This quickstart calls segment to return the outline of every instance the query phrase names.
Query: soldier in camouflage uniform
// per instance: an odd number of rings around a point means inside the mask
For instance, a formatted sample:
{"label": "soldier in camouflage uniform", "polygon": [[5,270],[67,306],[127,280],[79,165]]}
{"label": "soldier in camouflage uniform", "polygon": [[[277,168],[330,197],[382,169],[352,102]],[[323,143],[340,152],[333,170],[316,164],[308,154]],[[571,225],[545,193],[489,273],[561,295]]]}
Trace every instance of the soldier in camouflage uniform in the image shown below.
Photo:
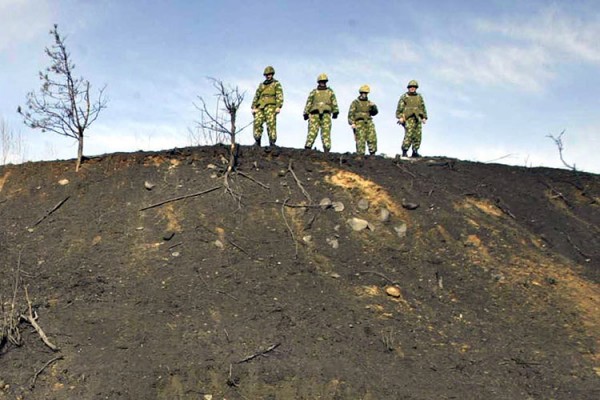
{"label": "soldier in camouflage uniform", "polygon": [[348,122],[351,126],[354,132],[357,153],[361,156],[364,155],[366,148],[365,144],[368,144],[369,154],[374,155],[377,150],[377,138],[375,128],[372,117],[378,114],[377,106],[372,102],[368,100],[368,94],[370,91],[369,85],[364,85],[359,88],[359,97],[352,102],[348,114]]}
{"label": "soldier in camouflage uniform", "polygon": [[425,124],[427,120],[427,112],[423,98],[420,94],[416,93],[419,83],[415,80],[411,80],[407,86],[408,91],[401,96],[397,105],[396,116],[399,124],[404,126],[405,130],[405,134],[402,146],[402,156],[407,158],[407,151],[412,146],[412,157],[420,157],[418,150],[421,144],[422,130],[422,124]]}
{"label": "soldier in camouflage uniform", "polygon": [[271,66],[267,66],[264,71],[265,80],[258,87],[252,103],[252,112],[254,116],[253,134],[256,146],[260,147],[263,130],[263,124],[266,122],[269,139],[269,145],[274,146],[277,140],[276,121],[276,116],[280,111],[283,104],[283,90],[279,81],[273,79],[276,70]]}
{"label": "soldier in camouflage uniform", "polygon": [[307,139],[305,145],[305,149],[311,149],[320,129],[323,148],[325,153],[329,152],[331,148],[331,129],[332,123],[331,118],[336,119],[339,114],[339,110],[337,100],[335,94],[332,89],[327,86],[328,78],[326,74],[320,74],[317,79],[318,86],[310,92],[304,110],[304,120],[309,120]]}

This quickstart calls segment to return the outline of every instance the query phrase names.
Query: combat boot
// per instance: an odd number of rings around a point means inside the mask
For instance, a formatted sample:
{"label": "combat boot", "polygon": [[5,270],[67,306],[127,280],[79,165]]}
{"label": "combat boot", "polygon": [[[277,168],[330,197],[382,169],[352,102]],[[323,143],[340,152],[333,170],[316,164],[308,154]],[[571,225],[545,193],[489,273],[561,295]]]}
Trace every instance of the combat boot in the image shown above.
{"label": "combat boot", "polygon": [[402,157],[408,157],[407,153],[408,149],[402,149]]}
{"label": "combat boot", "polygon": [[418,151],[413,149],[411,157],[414,158],[420,158],[421,156],[418,152]]}
{"label": "combat boot", "polygon": [[324,148],[324,153],[327,154],[331,151],[330,150],[329,148]]}
{"label": "combat boot", "polygon": [[260,148],[261,146],[261,138],[255,138],[254,148],[255,147]]}

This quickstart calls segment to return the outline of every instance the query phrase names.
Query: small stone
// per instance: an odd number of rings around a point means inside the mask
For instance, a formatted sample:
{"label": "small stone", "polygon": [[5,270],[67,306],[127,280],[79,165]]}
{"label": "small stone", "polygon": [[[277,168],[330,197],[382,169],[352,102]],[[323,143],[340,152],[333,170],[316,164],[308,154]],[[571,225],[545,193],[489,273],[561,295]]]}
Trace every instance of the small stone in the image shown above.
{"label": "small stone", "polygon": [[174,237],[175,233],[176,232],[170,231],[166,232],[165,233],[163,236],[163,240],[168,241],[172,239]]}
{"label": "small stone", "polygon": [[217,166],[211,163],[209,164],[208,164],[206,168],[208,169],[215,170],[218,168]]}
{"label": "small stone", "polygon": [[386,222],[389,220],[390,216],[390,211],[385,208],[381,208],[380,211],[379,216],[379,220],[382,222]]}
{"label": "small stone", "polygon": [[141,231],[145,229],[144,228],[143,226],[140,226],[136,227],[136,229],[137,231]]}
{"label": "small stone", "polygon": [[326,197],[322,199],[319,204],[320,205],[322,209],[326,209],[332,206],[332,201],[328,198]]}
{"label": "small stone", "polygon": [[335,279],[338,279],[342,276],[339,274],[334,272],[330,274],[331,277]]}
{"label": "small stone", "polygon": [[212,173],[210,176],[211,179],[215,179],[219,176],[215,173]]}
{"label": "small stone", "polygon": [[222,250],[223,248],[224,250],[224,245],[221,241],[217,239],[217,240],[214,241],[214,245],[218,248]]}
{"label": "small stone", "polygon": [[407,227],[406,223],[402,223],[401,225],[394,227],[394,229],[400,238],[406,237],[407,233]]}
{"label": "small stone", "polygon": [[327,238],[326,241],[331,247],[335,249],[339,248],[339,241],[335,238]]}
{"label": "small stone", "polygon": [[57,182],[62,186],[69,184],[69,180],[65,178],[66,179],[62,179]]}
{"label": "small stone", "polygon": [[363,198],[361,198],[358,202],[358,204],[357,205],[360,210],[364,211],[368,210],[369,206],[369,203],[367,199]]}
{"label": "small stone", "polygon": [[347,220],[348,225],[355,231],[361,231],[367,228],[369,225],[368,221],[358,218],[354,217]]}
{"label": "small stone", "polygon": [[414,210],[418,208],[419,206],[419,204],[417,203],[405,201],[403,198],[402,203],[402,207],[409,210]]}
{"label": "small stone", "polygon": [[392,297],[397,298],[401,297],[401,293],[400,289],[396,286],[387,286],[385,290],[386,294],[387,294]]}
{"label": "small stone", "polygon": [[176,251],[177,252],[173,252],[171,255],[174,257],[179,257],[180,255],[180,253]]}
{"label": "small stone", "polygon": [[302,239],[304,242],[308,244],[308,243],[312,242],[312,237],[311,235],[307,235],[302,238]]}
{"label": "small stone", "polygon": [[145,181],[144,183],[144,187],[148,190],[152,190],[155,186],[155,184],[148,181]]}
{"label": "small stone", "polygon": [[343,203],[338,201],[331,202],[333,207],[336,212],[342,212],[345,208],[344,204]]}
{"label": "small stone", "polygon": [[284,177],[287,173],[287,170],[283,169],[280,169],[278,172],[278,176],[280,177]]}

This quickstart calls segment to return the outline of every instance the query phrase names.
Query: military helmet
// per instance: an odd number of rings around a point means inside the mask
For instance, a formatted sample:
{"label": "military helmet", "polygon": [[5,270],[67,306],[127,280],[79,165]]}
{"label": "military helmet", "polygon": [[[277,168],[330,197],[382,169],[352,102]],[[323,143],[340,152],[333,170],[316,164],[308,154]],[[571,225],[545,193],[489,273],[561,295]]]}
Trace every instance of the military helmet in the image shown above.
{"label": "military helmet", "polygon": [[272,66],[267,66],[264,70],[264,71],[263,75],[274,74],[275,74],[275,70],[274,69]]}
{"label": "military helmet", "polygon": [[317,78],[317,82],[324,81],[328,81],[328,77],[325,73],[321,73]]}
{"label": "military helmet", "polygon": [[369,86],[365,84],[366,85],[362,85],[359,89],[359,93],[370,93],[370,88]]}
{"label": "military helmet", "polygon": [[408,83],[407,88],[413,87],[418,88],[419,86],[418,82],[416,80],[412,80]]}

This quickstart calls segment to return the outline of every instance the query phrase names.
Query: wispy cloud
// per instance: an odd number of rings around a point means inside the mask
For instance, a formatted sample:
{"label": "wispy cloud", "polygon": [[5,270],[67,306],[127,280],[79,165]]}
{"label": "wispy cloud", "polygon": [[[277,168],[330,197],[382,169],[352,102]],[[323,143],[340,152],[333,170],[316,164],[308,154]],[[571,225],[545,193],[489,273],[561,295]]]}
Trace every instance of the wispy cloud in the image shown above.
{"label": "wispy cloud", "polygon": [[50,26],[51,16],[50,8],[47,1],[43,0],[3,0],[0,3],[0,26],[2,26],[2,35],[0,35],[0,53],[8,49],[15,48],[29,41],[38,36],[41,31],[48,30]]}

